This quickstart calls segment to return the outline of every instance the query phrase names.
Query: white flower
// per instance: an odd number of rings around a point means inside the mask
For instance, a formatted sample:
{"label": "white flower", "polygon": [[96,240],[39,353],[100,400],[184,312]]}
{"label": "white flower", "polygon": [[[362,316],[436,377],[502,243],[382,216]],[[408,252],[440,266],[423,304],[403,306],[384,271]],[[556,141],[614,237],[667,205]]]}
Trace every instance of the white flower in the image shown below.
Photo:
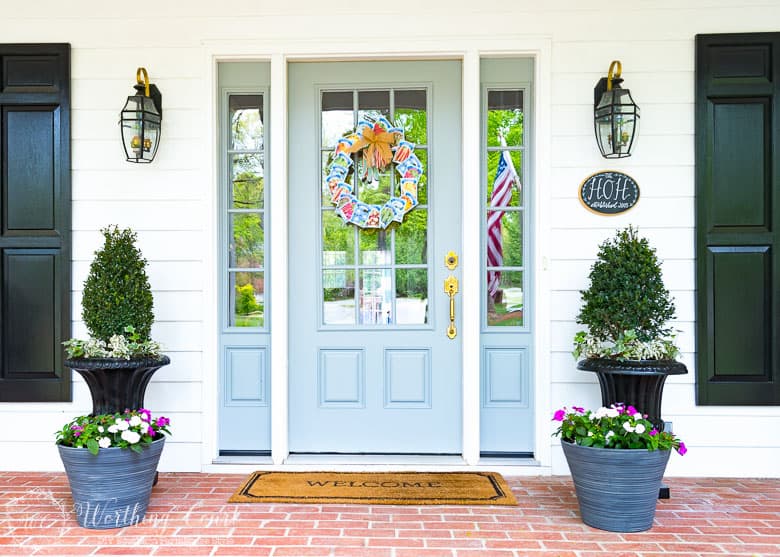
{"label": "white flower", "polygon": [[127,421],[123,419],[119,418],[117,419],[116,420],[116,425],[118,430],[123,431],[127,430],[129,427],[129,425]]}
{"label": "white flower", "polygon": [[611,409],[606,409],[606,416],[611,418],[618,417],[620,413],[619,412],[618,410],[614,408],[609,408]]}
{"label": "white flower", "polygon": [[98,443],[101,449],[102,448],[108,448],[111,446],[111,442],[110,438],[106,437],[102,437],[98,438]]}
{"label": "white flower", "polygon": [[640,413],[642,412],[637,412],[632,416],[636,419],[642,419],[643,417],[644,416]]}
{"label": "white flower", "polygon": [[104,433],[105,429],[103,426],[98,426],[98,432],[103,433]]}
{"label": "white flower", "polygon": [[131,444],[134,444],[140,441],[141,437],[138,433],[131,431],[127,430],[122,432],[121,438]]}
{"label": "white flower", "polygon": [[629,422],[624,422],[623,424],[623,428],[628,432],[633,432],[634,430],[634,429]]}
{"label": "white flower", "polygon": [[608,431],[606,435],[605,436],[605,441],[608,441],[611,437],[615,435],[614,431],[610,431],[612,430]]}
{"label": "white flower", "polygon": [[593,432],[592,431],[588,431],[588,437],[592,437],[593,436]]}
{"label": "white flower", "polygon": [[647,430],[646,429],[644,425],[640,423],[641,424],[637,424],[635,428],[636,433],[642,434],[643,433]]}
{"label": "white flower", "polygon": [[140,417],[136,415],[135,415],[130,418],[129,423],[130,426],[135,427],[141,425],[142,421]]}
{"label": "white flower", "polygon": [[119,431],[119,429],[117,425],[116,424],[112,424],[112,425],[108,427],[108,432],[111,433],[115,433]]}
{"label": "white flower", "polygon": [[605,407],[601,407],[593,413],[593,417],[596,419],[600,419],[607,416],[608,409]]}

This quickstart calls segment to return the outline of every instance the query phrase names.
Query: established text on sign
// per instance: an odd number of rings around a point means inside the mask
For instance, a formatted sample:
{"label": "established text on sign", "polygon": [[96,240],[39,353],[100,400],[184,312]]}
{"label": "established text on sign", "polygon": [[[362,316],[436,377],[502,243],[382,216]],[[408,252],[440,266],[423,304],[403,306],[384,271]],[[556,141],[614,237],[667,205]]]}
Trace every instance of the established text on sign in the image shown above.
{"label": "established text on sign", "polygon": [[584,206],[592,211],[600,214],[611,215],[622,213],[634,207],[639,200],[640,192],[638,184],[632,177],[617,171],[600,171],[586,178],[580,186],[579,197]]}

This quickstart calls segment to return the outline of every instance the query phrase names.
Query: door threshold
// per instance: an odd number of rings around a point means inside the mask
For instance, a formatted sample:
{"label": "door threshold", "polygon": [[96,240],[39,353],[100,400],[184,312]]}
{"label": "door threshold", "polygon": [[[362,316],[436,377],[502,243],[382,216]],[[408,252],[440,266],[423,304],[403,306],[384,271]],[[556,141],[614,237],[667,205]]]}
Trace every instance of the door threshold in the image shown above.
{"label": "door threshold", "polygon": [[461,455],[415,454],[366,454],[362,453],[354,454],[332,453],[291,453],[285,460],[285,464],[347,465],[422,465],[445,466],[465,466],[465,461]]}
{"label": "door threshold", "polygon": [[225,455],[223,454],[212,460],[212,464],[227,465],[268,465],[273,463],[272,459],[270,455],[246,454],[235,454]]}

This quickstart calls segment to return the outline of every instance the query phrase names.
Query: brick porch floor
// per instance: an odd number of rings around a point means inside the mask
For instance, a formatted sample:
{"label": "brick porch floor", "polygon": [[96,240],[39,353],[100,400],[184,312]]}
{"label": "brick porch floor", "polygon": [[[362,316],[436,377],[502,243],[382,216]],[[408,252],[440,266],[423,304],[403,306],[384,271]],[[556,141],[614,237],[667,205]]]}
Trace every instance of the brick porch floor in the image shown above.
{"label": "brick porch floor", "polygon": [[226,504],[226,500],[243,480],[243,475],[163,473],[153,492],[152,503],[144,523],[121,530],[96,531],[79,528],[70,512],[71,499],[64,474],[22,473],[0,473],[0,555],[227,555],[356,557],[584,557],[602,555],[627,557],[678,556],[780,556],[780,480],[734,479],[665,479],[672,491],[672,499],[659,501],[654,529],[639,534],[616,534],[593,529],[581,524],[569,476],[546,478],[508,477],[520,507],[305,505],[275,504]]}

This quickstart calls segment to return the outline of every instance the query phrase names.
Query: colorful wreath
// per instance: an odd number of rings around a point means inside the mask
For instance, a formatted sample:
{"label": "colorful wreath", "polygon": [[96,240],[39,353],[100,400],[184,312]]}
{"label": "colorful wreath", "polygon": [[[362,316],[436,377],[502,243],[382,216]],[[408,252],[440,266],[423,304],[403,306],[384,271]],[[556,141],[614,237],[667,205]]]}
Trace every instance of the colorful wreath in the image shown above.
{"label": "colorful wreath", "polygon": [[[362,228],[386,228],[393,222],[401,223],[408,212],[418,205],[418,183],[423,173],[423,165],[414,152],[415,145],[405,140],[403,129],[392,126],[386,118],[382,117],[376,122],[360,121],[353,132],[339,139],[328,166],[328,174],[325,180],[331,195],[331,201],[337,208],[336,212],[344,221]],[[354,183],[357,178],[366,181],[378,179],[379,173],[387,169],[394,162],[400,177],[400,196],[392,195],[384,205],[369,204],[359,201],[355,195]],[[351,155],[363,151],[363,169],[354,168],[352,183],[346,182],[350,169],[354,163]]]}

